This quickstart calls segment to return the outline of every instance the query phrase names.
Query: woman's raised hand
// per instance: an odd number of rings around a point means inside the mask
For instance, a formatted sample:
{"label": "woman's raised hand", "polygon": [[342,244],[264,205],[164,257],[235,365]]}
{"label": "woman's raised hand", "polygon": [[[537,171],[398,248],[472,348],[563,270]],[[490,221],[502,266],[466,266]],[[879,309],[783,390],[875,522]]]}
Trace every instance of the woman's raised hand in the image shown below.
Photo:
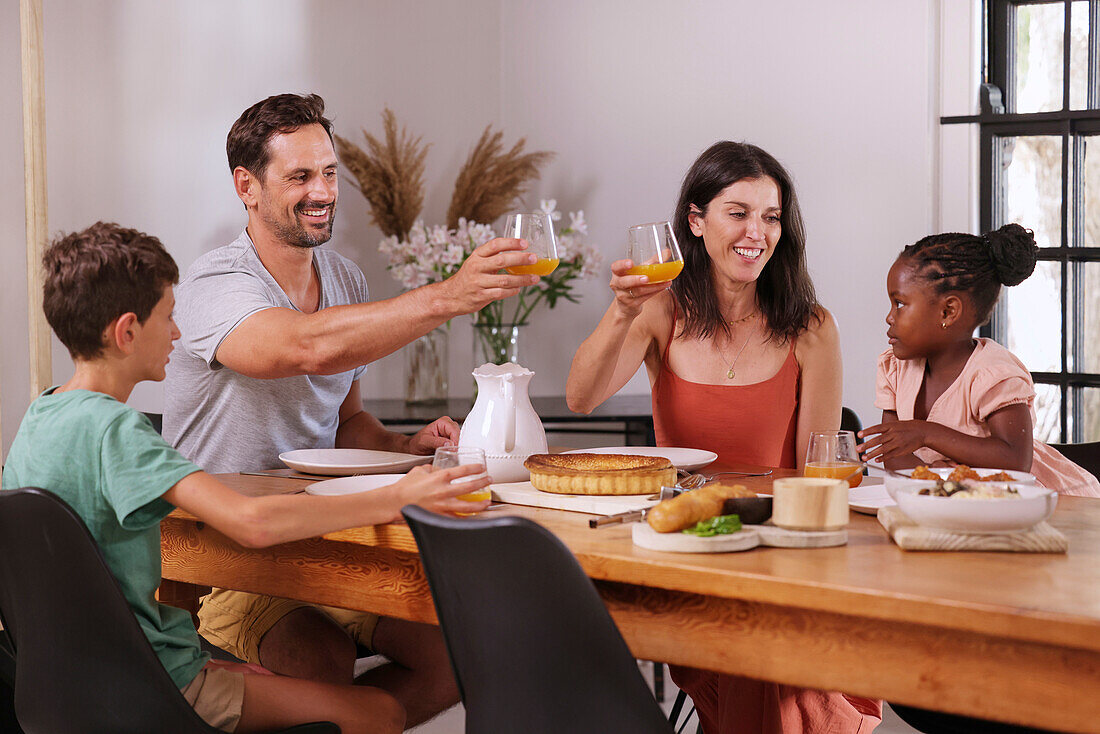
{"label": "woman's raised hand", "polygon": [[624,314],[633,317],[640,313],[645,302],[671,286],[672,280],[655,283],[650,283],[647,275],[631,275],[627,272],[635,266],[632,260],[625,259],[616,261],[611,264],[612,276],[609,284],[615,296],[615,303]]}

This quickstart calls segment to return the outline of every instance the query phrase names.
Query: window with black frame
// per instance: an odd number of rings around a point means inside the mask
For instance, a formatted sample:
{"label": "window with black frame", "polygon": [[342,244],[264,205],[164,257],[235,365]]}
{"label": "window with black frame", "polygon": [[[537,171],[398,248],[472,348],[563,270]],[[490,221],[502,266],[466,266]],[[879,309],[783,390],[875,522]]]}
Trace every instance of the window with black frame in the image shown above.
{"label": "window with black frame", "polygon": [[1020,285],[1006,290],[991,322],[982,332],[1002,343],[1030,368],[1036,384],[1036,437],[1049,442],[1100,441],[1100,0],[986,0],[985,74],[979,115],[941,118],[942,124],[978,123],[980,131],[980,226],[984,232],[1015,221],[1033,230],[1041,251],[1035,273]]}

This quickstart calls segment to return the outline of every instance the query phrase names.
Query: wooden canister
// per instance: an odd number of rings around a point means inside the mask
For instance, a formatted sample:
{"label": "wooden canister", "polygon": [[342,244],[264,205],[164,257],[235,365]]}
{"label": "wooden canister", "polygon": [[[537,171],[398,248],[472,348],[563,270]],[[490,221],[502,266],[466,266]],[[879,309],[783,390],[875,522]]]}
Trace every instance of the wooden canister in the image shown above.
{"label": "wooden canister", "polygon": [[772,523],[781,528],[804,531],[829,531],[841,529],[847,525],[849,517],[848,498],[848,482],[840,480],[812,477],[788,477],[774,480],[773,485],[773,504]]}

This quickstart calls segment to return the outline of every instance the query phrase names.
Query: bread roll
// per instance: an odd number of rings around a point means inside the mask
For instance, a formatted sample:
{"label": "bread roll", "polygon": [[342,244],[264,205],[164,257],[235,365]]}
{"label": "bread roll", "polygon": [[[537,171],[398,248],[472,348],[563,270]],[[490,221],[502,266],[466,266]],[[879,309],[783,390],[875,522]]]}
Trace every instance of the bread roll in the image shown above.
{"label": "bread roll", "polygon": [[665,533],[678,531],[692,526],[699,522],[721,514],[726,499],[745,495],[746,489],[743,485],[728,485],[716,483],[706,485],[698,489],[684,492],[676,497],[661,502],[649,510],[646,517],[648,523],[657,532]]}

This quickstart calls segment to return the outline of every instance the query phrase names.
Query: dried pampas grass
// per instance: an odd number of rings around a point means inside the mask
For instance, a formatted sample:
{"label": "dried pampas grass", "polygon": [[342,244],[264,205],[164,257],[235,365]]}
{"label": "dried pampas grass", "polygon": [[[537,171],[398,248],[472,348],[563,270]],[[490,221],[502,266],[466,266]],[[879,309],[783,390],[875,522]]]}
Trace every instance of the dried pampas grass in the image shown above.
{"label": "dried pampas grass", "polygon": [[525,192],[528,182],[539,178],[539,169],[553,157],[553,152],[541,151],[524,154],[525,139],[521,138],[507,153],[502,153],[502,131],[493,133],[491,125],[486,128],[461,169],[456,179],[453,197],[447,213],[447,228],[456,229],[460,218],[483,224],[489,224],[512,209],[514,200]]}
{"label": "dried pampas grass", "polygon": [[403,126],[399,129],[395,114],[387,107],[383,113],[385,139],[384,144],[363,129],[368,151],[364,150],[338,135],[334,136],[341,161],[359,187],[370,206],[373,221],[386,236],[395,236],[404,241],[423,208],[424,194],[423,178],[425,158],[430,145],[421,144],[421,137],[413,138]]}

